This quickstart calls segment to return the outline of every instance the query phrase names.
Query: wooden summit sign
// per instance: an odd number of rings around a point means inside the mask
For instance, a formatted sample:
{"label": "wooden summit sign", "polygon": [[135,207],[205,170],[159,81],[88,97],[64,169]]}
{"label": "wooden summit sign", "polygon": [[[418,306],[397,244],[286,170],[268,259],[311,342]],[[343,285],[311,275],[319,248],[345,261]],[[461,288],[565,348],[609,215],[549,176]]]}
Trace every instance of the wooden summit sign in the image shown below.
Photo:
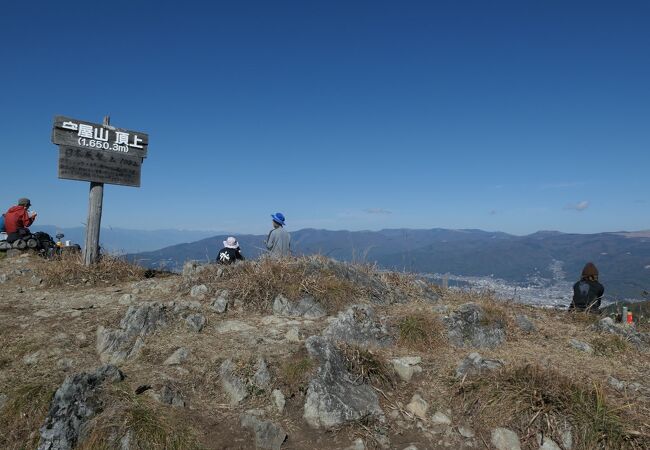
{"label": "wooden summit sign", "polygon": [[89,206],[83,253],[84,265],[95,264],[99,259],[99,241],[103,200],[103,183],[139,187],[141,182],[141,166],[143,159],[147,157],[148,137],[146,133],[111,127],[109,116],[106,116],[102,125],[61,116],[55,116],[52,134],[52,142],[59,146],[58,177],[64,179],[90,181]]}
{"label": "wooden summit sign", "polygon": [[141,166],[143,159],[147,157],[148,141],[148,135],[142,132],[127,130],[113,127],[107,124],[98,124],[56,115],[52,135],[52,143],[59,145],[58,178],[139,187],[141,182]]}

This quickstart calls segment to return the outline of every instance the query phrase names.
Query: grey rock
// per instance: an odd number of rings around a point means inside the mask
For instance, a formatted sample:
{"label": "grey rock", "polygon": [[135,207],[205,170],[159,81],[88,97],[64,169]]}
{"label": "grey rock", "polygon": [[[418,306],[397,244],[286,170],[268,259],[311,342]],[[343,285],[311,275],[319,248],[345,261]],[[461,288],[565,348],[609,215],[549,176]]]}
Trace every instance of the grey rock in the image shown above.
{"label": "grey rock", "polygon": [[320,363],[316,376],[310,381],[307,392],[304,407],[303,417],[310,426],[317,428],[330,428],[347,422],[354,421],[367,417],[378,417],[383,419],[383,412],[380,407],[377,395],[371,387],[365,384],[359,384],[347,370],[342,354],[330,339],[320,336],[312,336],[306,340],[305,344],[310,355]]}
{"label": "grey rock", "polygon": [[226,321],[219,323],[216,327],[216,332],[222,334],[222,333],[239,332],[246,332],[251,331],[256,328],[247,324],[247,323],[235,320],[230,321]]}
{"label": "grey rock", "polygon": [[57,390],[51,403],[49,411],[44,424],[40,429],[40,438],[38,450],[69,450],[75,447],[79,439],[80,432],[85,424],[100,410],[102,405],[99,396],[101,385],[108,382],[117,382],[125,379],[122,373],[116,366],[108,365],[98,368],[94,373],[84,373],[68,376]]}
{"label": "grey rock", "polygon": [[412,444],[408,446],[403,449],[404,450],[418,450],[418,447]]}
{"label": "grey rock", "polygon": [[447,335],[450,343],[457,347],[463,347],[468,346],[481,348],[485,347],[492,348],[499,346],[504,342],[506,337],[503,323],[497,321],[494,323],[486,323],[486,314],[481,306],[473,303],[467,303],[459,307],[458,310],[445,317],[444,321],[448,331]]}
{"label": "grey rock", "polygon": [[4,284],[9,280],[9,276],[5,273],[1,273],[3,274],[0,274],[0,284]]}
{"label": "grey rock", "polygon": [[461,436],[465,438],[470,439],[475,437],[475,432],[470,428],[466,426],[458,426],[458,431]]}
{"label": "grey rock", "polygon": [[322,306],[311,297],[304,297],[296,304],[295,304],[282,295],[277,295],[273,304],[273,312],[275,315],[291,317],[304,317],[310,319],[317,319],[325,316],[326,312]]}
{"label": "grey rock", "polygon": [[508,429],[504,428],[497,428],[492,431],[491,436],[491,442],[497,450],[521,450],[521,446],[519,438],[516,433]]}
{"label": "grey rock", "polygon": [[120,324],[120,328],[115,330],[106,329],[102,326],[98,326],[96,348],[102,362],[114,364],[120,364],[130,357],[135,356],[145,336],[153,332],[160,327],[166,325],[168,313],[166,306],[155,302],[145,302],[138,305],[130,306]]}
{"label": "grey rock", "polygon": [[539,446],[539,450],[562,450],[558,444],[556,443],[551,439],[547,437],[543,437],[540,433],[537,436],[537,441]]}
{"label": "grey rock", "polygon": [[248,395],[245,382],[235,374],[235,366],[232,360],[228,359],[223,361],[220,367],[220,377],[222,386],[229,398],[231,405],[236,405],[245,399]]}
{"label": "grey rock", "polygon": [[291,327],[293,328],[289,328],[285,334],[285,338],[287,341],[294,342],[299,342],[301,341],[300,332],[298,328],[296,327]]}
{"label": "grey rock", "polygon": [[179,365],[186,361],[190,354],[189,350],[183,347],[180,347],[165,360],[163,364],[168,366],[173,365]]}
{"label": "grey rock", "polygon": [[439,299],[439,295],[435,292],[430,283],[426,282],[426,280],[418,279],[413,282],[413,287],[418,288],[418,297],[427,301],[432,302],[437,302]]}
{"label": "grey rock", "polygon": [[275,405],[279,413],[283,413],[286,402],[285,397],[282,392],[278,389],[274,389],[272,393],[272,398]]}
{"label": "grey rock", "polygon": [[462,378],[466,376],[470,376],[479,375],[488,371],[499,369],[504,366],[504,362],[502,360],[492,359],[483,359],[479,353],[473,352],[468,355],[459,365],[456,370],[456,378]]}
{"label": "grey rock", "polygon": [[526,315],[520,314],[515,314],[515,323],[518,328],[527,333],[530,333],[536,330],[534,323]]}
{"label": "grey rock", "polygon": [[267,389],[270,384],[271,378],[266,361],[260,357],[257,362],[256,366],[257,366],[256,372],[254,373],[252,381],[254,385],[258,388],[263,389]]}
{"label": "grey rock", "polygon": [[118,301],[119,304],[122,305],[128,305],[132,304],[135,298],[136,297],[132,294],[123,294]]}
{"label": "grey rock", "polygon": [[366,450],[366,447],[364,442],[362,438],[357,438],[352,445],[348,446],[345,450]]}
{"label": "grey rock", "polygon": [[180,392],[173,388],[166,385],[164,385],[161,389],[158,395],[159,401],[162,403],[174,406],[185,407],[186,404]]}
{"label": "grey rock", "polygon": [[57,367],[65,371],[69,370],[73,366],[74,362],[72,359],[68,358],[62,358],[57,361]]}
{"label": "grey rock", "polygon": [[331,337],[333,340],[357,345],[365,347],[372,346],[386,347],[394,344],[394,340],[384,323],[376,317],[373,308],[367,305],[353,305],[345,311],[341,312],[330,324],[323,333],[323,336]]}
{"label": "grey rock", "polygon": [[594,349],[588,344],[584,342],[574,339],[570,339],[569,344],[574,348],[578,350],[589,354],[593,354],[594,353]]}
{"label": "grey rock", "polygon": [[40,359],[41,354],[40,350],[24,356],[23,359],[23,363],[27,365],[33,365],[38,363]]}
{"label": "grey rock", "polygon": [[7,402],[8,397],[7,396],[6,394],[2,393],[0,393],[0,412],[2,411]]}
{"label": "grey rock", "polygon": [[634,327],[624,324],[615,323],[611,317],[605,317],[591,327],[594,330],[603,333],[615,334],[623,338],[635,346],[639,350],[647,351],[650,347],[650,333],[644,333],[637,331]]}
{"label": "grey rock", "polygon": [[193,314],[188,316],[185,320],[187,325],[189,329],[195,332],[200,332],[204,328],[206,321],[206,317],[201,314]]}
{"label": "grey rock", "polygon": [[202,284],[200,285],[196,285],[191,288],[190,292],[190,296],[196,298],[204,298],[205,296],[208,292],[208,288],[206,285]]}
{"label": "grey rock", "polygon": [[43,283],[43,279],[40,277],[36,275],[33,275],[30,279],[30,284],[36,286],[40,285]]}
{"label": "grey rock", "polygon": [[253,414],[247,412],[241,415],[241,427],[249,429],[254,433],[255,448],[260,449],[279,450],[287,437],[287,434],[282,427],[272,422],[263,420]]}
{"label": "grey rock", "polygon": [[392,359],[391,362],[395,371],[398,375],[403,381],[409,382],[414,374],[422,372],[422,368],[418,365],[421,361],[421,357],[402,357],[400,358]]}
{"label": "grey rock", "polygon": [[572,450],[573,448],[573,435],[571,430],[569,426],[567,425],[565,430],[561,432],[561,436],[562,444],[564,450]]}
{"label": "grey rock", "polygon": [[218,296],[211,302],[210,307],[212,310],[220,314],[222,314],[226,312],[228,308],[228,304],[227,291],[222,291],[219,296]]}
{"label": "grey rock", "polygon": [[429,404],[420,395],[416,393],[412,397],[410,401],[406,406],[406,410],[421,419],[426,419],[426,415],[429,408]]}
{"label": "grey rock", "polygon": [[437,411],[431,418],[432,423],[436,424],[437,425],[449,425],[452,423],[450,418],[445,414],[443,412]]}

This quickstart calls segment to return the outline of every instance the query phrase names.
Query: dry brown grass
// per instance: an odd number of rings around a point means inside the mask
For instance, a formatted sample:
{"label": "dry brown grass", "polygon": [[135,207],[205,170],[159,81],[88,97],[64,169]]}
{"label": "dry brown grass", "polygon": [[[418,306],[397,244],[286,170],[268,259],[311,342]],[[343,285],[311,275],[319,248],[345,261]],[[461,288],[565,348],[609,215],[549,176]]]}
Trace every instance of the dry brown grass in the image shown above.
{"label": "dry brown grass", "polygon": [[196,437],[185,423],[174,415],[174,408],[167,408],[157,403],[146,395],[136,396],[123,387],[118,388],[111,388],[105,399],[105,410],[96,417],[89,424],[87,437],[76,447],[81,450],[98,450],[120,448],[120,440],[124,438],[129,442],[128,448],[139,450],[197,450],[201,448]]}
{"label": "dry brown grass", "polygon": [[[294,301],[306,296],[312,296],[330,312],[336,312],[344,305],[369,296],[369,292],[364,287],[342,277],[327,265],[322,263],[323,257],[304,257],[284,259],[263,258],[225,267],[215,265],[209,267],[198,275],[198,281],[211,285],[215,290],[229,289],[231,297],[258,311],[267,311],[271,306],[276,296],[280,294]],[[218,277],[219,270],[223,270],[223,275]]]}
{"label": "dry brown grass", "polygon": [[397,319],[396,326],[399,331],[398,342],[398,346],[418,351],[425,352],[445,344],[446,334],[444,326],[442,322],[434,313],[425,311],[414,311]]}
{"label": "dry brown grass", "polygon": [[23,384],[13,391],[8,393],[7,402],[0,412],[0,448],[8,450],[12,449],[35,448],[40,437],[39,432],[33,433],[44,423],[55,388],[47,384],[35,382]]}
{"label": "dry brown grass", "polygon": [[131,263],[119,257],[108,255],[104,255],[96,265],[84,266],[81,254],[64,254],[54,259],[42,261],[36,268],[36,273],[43,278],[46,285],[51,286],[75,286],[87,284],[93,285],[100,284],[109,284],[128,281],[134,281],[146,278],[150,272],[145,268]]}
{"label": "dry brown grass", "polygon": [[643,424],[643,417],[635,416],[629,405],[614,405],[606,395],[602,385],[587,379],[574,380],[552,369],[529,365],[506,368],[476,379],[459,383],[457,394],[462,400],[463,412],[468,418],[486,431],[498,426],[505,426],[518,432],[526,448],[535,448],[535,439],[538,432],[560,443],[565,422],[571,424],[575,449],[583,450],[602,449],[637,449],[648,448],[650,441],[647,430],[630,430],[626,424]]}
{"label": "dry brown grass", "polygon": [[394,379],[393,370],[384,362],[385,358],[375,353],[371,350],[353,345],[343,344],[340,348],[344,358],[348,371],[356,378],[355,382],[363,382],[375,385],[390,386],[394,386]]}
{"label": "dry brown grass", "polygon": [[317,368],[315,361],[310,358],[305,351],[300,351],[281,361],[277,371],[277,378],[279,383],[290,396],[298,393],[302,393],[306,392],[307,385],[309,380]]}
{"label": "dry brown grass", "polygon": [[606,335],[602,334],[592,338],[591,344],[596,355],[603,356],[613,356],[630,350],[630,343],[620,336],[611,334]]}

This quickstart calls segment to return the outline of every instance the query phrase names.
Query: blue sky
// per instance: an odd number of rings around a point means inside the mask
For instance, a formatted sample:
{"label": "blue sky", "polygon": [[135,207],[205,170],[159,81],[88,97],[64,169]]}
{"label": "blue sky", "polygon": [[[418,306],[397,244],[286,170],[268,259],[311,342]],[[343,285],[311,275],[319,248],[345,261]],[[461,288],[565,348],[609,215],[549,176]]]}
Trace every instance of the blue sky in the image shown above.
{"label": "blue sky", "polygon": [[42,223],[73,227],[86,221],[88,183],[57,179],[57,149],[49,140],[55,114],[98,122],[109,112],[114,126],[149,132],[149,153],[142,169],[142,188],[105,186],[103,226],[149,229],[174,228],[266,232],[272,212],[283,211],[289,228],[372,229],[399,227],[424,228],[478,228],[524,234],[543,229],[577,232],[649,229],[650,223],[650,8],[649,2],[548,1],[366,2],[244,1],[238,2],[35,1],[6,3],[0,16],[0,126],[3,167],[0,203],[9,207],[19,197],[29,195]]}

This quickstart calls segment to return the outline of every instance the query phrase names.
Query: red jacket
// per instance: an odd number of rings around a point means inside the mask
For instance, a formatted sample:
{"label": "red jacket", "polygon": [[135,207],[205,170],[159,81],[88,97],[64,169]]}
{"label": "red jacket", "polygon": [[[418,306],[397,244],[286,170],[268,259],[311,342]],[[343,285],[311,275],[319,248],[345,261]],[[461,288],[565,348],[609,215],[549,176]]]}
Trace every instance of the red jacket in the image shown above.
{"label": "red jacket", "polygon": [[33,223],[34,219],[29,216],[27,210],[24,206],[13,206],[6,212],[5,217],[5,226],[7,234],[11,233],[15,233],[19,228],[28,228]]}

